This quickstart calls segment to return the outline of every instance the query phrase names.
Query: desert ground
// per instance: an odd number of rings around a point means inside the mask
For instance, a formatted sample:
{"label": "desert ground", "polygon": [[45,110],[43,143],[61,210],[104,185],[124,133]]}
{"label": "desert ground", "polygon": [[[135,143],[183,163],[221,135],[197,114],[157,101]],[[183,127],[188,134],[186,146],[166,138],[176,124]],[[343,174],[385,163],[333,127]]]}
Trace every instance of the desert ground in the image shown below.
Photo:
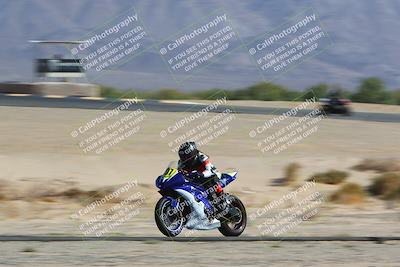
{"label": "desert ground", "polygon": [[4,265],[21,266],[72,266],[76,265],[91,266],[130,266],[134,265],[153,266],[187,266],[188,262],[196,263],[196,266],[211,266],[220,265],[239,266],[321,266],[327,267],[334,266],[360,267],[365,266],[397,266],[400,259],[398,253],[400,244],[395,242],[384,244],[349,242],[319,242],[303,243],[273,242],[251,243],[240,242],[214,243],[181,243],[161,242],[133,244],[129,242],[108,242],[64,242],[58,243],[34,242],[26,244],[18,243],[0,243],[0,260]]}
{"label": "desert ground", "polygon": [[[133,191],[142,193],[144,200],[138,210],[138,215],[108,234],[125,235],[162,236],[154,224],[153,207],[160,196],[154,184],[155,178],[163,172],[170,161],[178,159],[172,148],[179,142],[175,140],[205,121],[211,121],[216,114],[209,114],[194,123],[189,123],[163,138],[159,134],[191,114],[150,112],[144,111],[145,116],[137,132],[101,153],[85,152],[79,144],[106,126],[112,124],[130,112],[124,111],[78,137],[72,137],[70,133],[103,114],[108,110],[63,109],[52,108],[0,107],[0,234],[66,234],[81,235],[80,225],[85,218],[70,217],[99,196],[103,196],[130,181],[135,180],[137,184]],[[238,179],[228,186],[226,190],[240,197],[248,209],[248,215],[254,215],[269,203],[300,187],[316,173],[334,169],[350,173],[347,180],[367,187],[377,174],[373,171],[357,171],[351,168],[366,158],[389,160],[398,160],[400,156],[400,124],[341,120],[324,118],[317,122],[316,131],[278,153],[260,151],[259,143],[265,136],[265,132],[251,138],[248,133],[274,117],[267,115],[256,115],[236,114],[224,125],[226,131],[200,147],[220,171],[232,168],[239,170]],[[114,262],[119,265],[128,265],[134,262],[147,265],[168,264],[175,262],[178,266],[183,265],[196,249],[200,251],[195,256],[200,265],[224,264],[224,257],[216,256],[229,252],[231,265],[262,265],[269,262],[274,266],[332,266],[333,262],[340,266],[396,266],[399,261],[398,254],[399,244],[395,242],[386,244],[362,243],[321,242],[301,243],[218,243],[174,244],[172,249],[169,243],[111,243],[103,242],[59,243],[55,246],[49,243],[12,243],[2,242],[0,246],[0,264],[11,265],[24,265],[34,258],[34,263],[29,265],[55,265],[53,260],[65,262],[65,266],[81,263],[94,265]],[[282,236],[400,236],[400,216],[398,204],[367,196],[364,202],[349,205],[335,204],[328,200],[330,194],[338,189],[338,185],[316,184],[305,195],[318,191],[325,196],[315,215],[285,232]],[[284,168],[294,162],[301,166],[296,182],[290,186],[284,186],[276,183],[285,175]],[[258,236],[263,234],[260,226],[271,213],[265,213],[250,220],[244,235]],[[268,129],[268,133],[275,133],[300,118],[288,118]],[[192,236],[220,236],[218,231],[198,232],[188,233]],[[366,112],[379,112],[375,107],[364,106]],[[399,112],[391,107],[380,107],[381,111]],[[284,204],[283,208],[295,205],[296,199]],[[207,256],[211,247],[217,255]],[[33,248],[34,252],[23,252],[26,247]]]}

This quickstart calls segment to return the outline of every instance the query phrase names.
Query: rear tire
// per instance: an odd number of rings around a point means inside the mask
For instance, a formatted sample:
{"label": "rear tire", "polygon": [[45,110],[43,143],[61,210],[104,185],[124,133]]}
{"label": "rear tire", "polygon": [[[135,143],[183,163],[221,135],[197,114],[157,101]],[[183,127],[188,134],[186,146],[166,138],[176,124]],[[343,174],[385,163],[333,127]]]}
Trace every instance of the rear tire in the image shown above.
{"label": "rear tire", "polygon": [[225,236],[240,236],[245,229],[247,224],[247,216],[245,207],[239,198],[235,197],[237,196],[230,195],[231,199],[231,205],[230,203],[231,208],[235,209],[236,212],[238,212],[238,215],[230,216],[229,215],[227,219],[221,219],[221,225],[222,226],[217,229]]}
{"label": "rear tire", "polygon": [[330,111],[328,107],[322,106],[319,108],[321,114],[328,116],[330,113]]}
{"label": "rear tire", "polygon": [[[156,204],[154,213],[156,224],[158,228],[165,236],[170,237],[174,237],[178,235],[182,230],[184,226],[184,219],[181,211],[175,210],[171,207],[171,200],[163,197]],[[173,223],[168,225],[169,219],[172,219]],[[176,225],[175,227],[174,222]]]}

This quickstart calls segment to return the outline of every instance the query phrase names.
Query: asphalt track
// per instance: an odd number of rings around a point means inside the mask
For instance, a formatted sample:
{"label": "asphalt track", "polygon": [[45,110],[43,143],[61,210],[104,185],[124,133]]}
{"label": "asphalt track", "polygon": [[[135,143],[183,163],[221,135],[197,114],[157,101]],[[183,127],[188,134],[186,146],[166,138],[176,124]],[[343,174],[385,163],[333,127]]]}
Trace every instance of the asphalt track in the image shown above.
{"label": "asphalt track", "polygon": [[[0,94],[0,106],[36,107],[59,108],[91,109],[106,110],[110,110],[119,106],[124,101],[118,100],[97,98],[67,97],[62,98],[52,97],[47,97],[32,95],[22,95],[18,96],[13,94]],[[168,103],[160,101],[145,100],[134,104],[130,105],[129,110],[135,110],[140,108],[146,111],[163,112],[199,112],[208,105],[199,104],[179,103]],[[350,120],[381,122],[400,123],[400,114],[365,112],[354,112],[352,116],[329,116],[333,119]],[[244,114],[273,115],[279,115],[291,109],[285,108],[255,107],[235,106],[222,105],[209,112],[222,112],[229,108],[232,112]],[[311,110],[300,110],[297,114],[298,117],[307,115]]]}
{"label": "asphalt track", "polygon": [[279,237],[257,236],[224,237],[177,237],[173,238],[163,237],[129,236],[90,237],[78,236],[40,235],[0,235],[0,242],[26,242],[30,241],[37,242],[77,242],[100,241],[125,241],[142,242],[161,241],[184,242],[233,242],[231,241],[240,242],[263,242],[270,241],[293,242],[325,242],[329,241],[338,242],[373,242],[382,243],[388,241],[400,241],[400,236],[384,237],[386,236],[325,236],[303,237]]}

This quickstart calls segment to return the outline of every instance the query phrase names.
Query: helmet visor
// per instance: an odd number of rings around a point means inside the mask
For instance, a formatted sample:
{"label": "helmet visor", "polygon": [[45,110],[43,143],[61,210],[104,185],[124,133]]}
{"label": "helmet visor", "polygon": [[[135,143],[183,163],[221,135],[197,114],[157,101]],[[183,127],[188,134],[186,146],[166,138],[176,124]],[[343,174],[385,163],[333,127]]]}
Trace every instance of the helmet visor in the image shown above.
{"label": "helmet visor", "polygon": [[197,150],[185,151],[187,150],[183,150],[179,151],[179,156],[181,160],[181,161],[185,162],[192,159],[193,158],[197,155]]}

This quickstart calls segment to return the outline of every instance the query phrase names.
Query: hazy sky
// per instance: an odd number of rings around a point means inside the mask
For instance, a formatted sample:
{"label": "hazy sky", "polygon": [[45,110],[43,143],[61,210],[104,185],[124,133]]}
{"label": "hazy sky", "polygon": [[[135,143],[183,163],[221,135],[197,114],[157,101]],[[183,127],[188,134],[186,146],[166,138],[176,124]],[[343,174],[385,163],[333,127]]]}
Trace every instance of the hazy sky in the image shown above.
{"label": "hazy sky", "polygon": [[[0,0],[0,38],[2,42],[0,53],[0,81],[32,81],[32,59],[60,54],[67,58],[73,57],[69,47],[40,46],[29,44],[28,40],[37,39],[82,40],[100,34],[116,25],[130,14],[136,13],[139,20],[121,28],[119,33],[111,34],[91,47],[91,51],[95,51],[125,33],[133,38],[141,32],[134,33],[135,27],[142,26],[145,35],[136,51],[133,44],[124,48],[132,50],[110,67],[108,71],[88,71],[88,81],[108,84],[123,88],[153,89],[162,88],[178,88],[189,90],[219,87],[230,89],[243,87],[261,81],[273,81],[298,90],[319,82],[335,83],[351,89],[357,86],[360,79],[370,76],[382,77],[390,88],[399,88],[400,77],[398,65],[400,25],[400,1],[338,1],[334,0],[316,1],[297,1],[293,0],[271,1],[177,1],[87,0],[53,1],[48,0]],[[210,51],[218,50],[212,58],[194,62],[208,53],[189,59],[190,52],[179,59],[186,58],[189,63],[179,62],[171,58],[219,31],[219,38],[232,36],[229,40],[216,45]],[[214,27],[207,33],[201,33],[185,41],[183,45],[162,57],[160,49],[186,34],[192,34],[196,29],[225,14],[227,19]],[[250,48],[300,22],[306,16],[316,15],[316,21],[299,28],[297,33],[289,33],[265,49],[260,49],[254,57],[248,52]],[[304,33],[309,38],[321,33],[323,37],[308,45],[317,47],[310,52],[299,50],[285,56],[278,48]],[[269,62],[257,63],[264,55],[277,50],[268,60],[281,56],[280,67],[261,67]],[[299,60],[288,60],[300,51],[303,55]],[[88,55],[88,50],[74,55],[80,58]],[[174,64],[184,64],[177,70],[173,68]],[[307,31],[316,31],[311,34],[307,35]],[[104,60],[111,60],[115,55]],[[201,48],[198,44],[197,51]]]}

